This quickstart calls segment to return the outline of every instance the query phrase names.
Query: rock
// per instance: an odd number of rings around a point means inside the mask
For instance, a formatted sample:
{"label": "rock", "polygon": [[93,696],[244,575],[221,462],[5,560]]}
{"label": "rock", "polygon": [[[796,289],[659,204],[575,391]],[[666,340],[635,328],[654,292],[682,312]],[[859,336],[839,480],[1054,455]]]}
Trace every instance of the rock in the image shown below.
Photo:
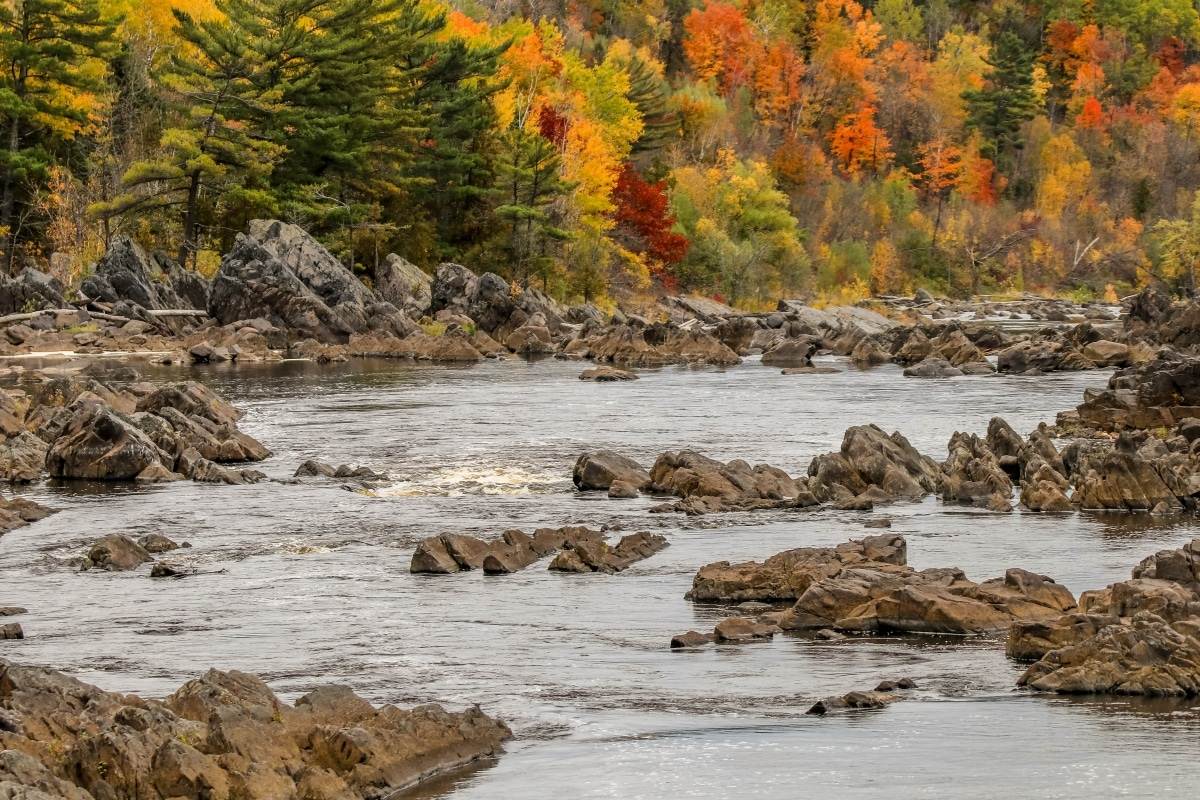
{"label": "rock", "polygon": [[613,326],[568,345],[573,346],[580,355],[598,362],[616,363],[628,367],[652,367],[673,364],[686,364],[730,366],[740,363],[741,359],[735,352],[714,337],[702,331],[685,329],[673,325],[663,324],[640,328],[627,324]]}
{"label": "rock", "polygon": [[[279,701],[261,680],[245,673],[210,671],[160,702],[105,692],[46,669],[22,667],[0,662],[0,714],[20,721],[12,728],[0,729],[0,749],[17,754],[69,778],[54,785],[54,798],[268,798],[315,797],[355,800],[393,796],[429,778],[499,752],[501,743],[512,735],[507,726],[476,708],[453,714],[432,703],[406,710],[389,705],[376,709],[345,687],[321,686],[298,699],[294,706]],[[49,778],[22,761],[19,785],[51,786]],[[11,755],[0,756],[0,788],[13,770]],[[14,797],[48,797],[19,791]],[[63,793],[66,786],[79,793]]]}
{"label": "rock", "polygon": [[650,483],[651,478],[649,473],[635,461],[608,450],[584,452],[577,460],[573,472],[573,482],[580,491],[599,490],[609,490],[615,482],[622,482],[640,488]]}
{"label": "rock", "polygon": [[892,356],[878,341],[871,337],[863,337],[851,352],[849,356],[853,364],[860,366],[870,366],[888,363],[892,360]]}
{"label": "rock", "polygon": [[17,640],[24,639],[24,634],[22,626],[18,623],[5,623],[0,625],[0,640]]}
{"label": "rock", "polygon": [[[125,303],[146,309],[204,308],[203,300],[208,286],[200,276],[187,272],[161,255],[149,255],[127,236],[116,236],[91,274],[83,280],[80,290],[86,297],[108,303]],[[181,284],[182,293],[175,288],[176,280]],[[193,305],[192,300],[201,300],[201,305]]]}
{"label": "rock", "polygon": [[1068,694],[1089,693],[1164,696],[1200,696],[1200,625],[1193,621],[1170,624],[1148,612],[1139,612],[1130,622],[1104,626],[1094,635],[1078,643],[1049,651],[1026,670],[1017,683],[1035,690]]}
{"label": "rock", "polygon": [[839,697],[827,698],[816,702],[805,714],[823,716],[834,712],[856,710],[881,709],[896,699],[890,692],[851,692]]}
{"label": "rock", "polygon": [[821,367],[809,366],[807,367],[795,367],[782,369],[780,374],[787,375],[831,374],[835,374],[841,371],[834,368],[826,367]]}
{"label": "rock", "polygon": [[0,608],[0,617],[15,616],[27,613],[27,609],[15,606],[4,606]]}
{"label": "rock", "polygon": [[585,370],[580,374],[579,379],[586,381],[604,382],[627,381],[637,380],[638,376],[632,372],[607,366],[603,366]]}
{"label": "rock", "polygon": [[114,571],[128,571],[136,568],[142,564],[153,560],[149,552],[143,547],[128,537],[121,534],[109,534],[96,541],[89,550],[87,556],[86,567]]}
{"label": "rock", "polygon": [[887,529],[892,527],[892,520],[889,518],[878,518],[869,520],[864,525],[864,527],[870,529]]}
{"label": "rock", "polygon": [[812,367],[811,359],[819,348],[820,340],[815,337],[802,337],[782,339],[771,348],[765,351],[762,356],[762,364],[766,366],[797,367]]}
{"label": "rock", "polygon": [[183,578],[194,573],[180,566],[164,562],[157,562],[151,567],[150,577],[155,579],[160,578]]}
{"label": "rock", "polygon": [[0,277],[0,314],[22,313],[34,309],[53,309],[62,308],[66,304],[63,298],[64,288],[61,283],[50,275],[27,265],[16,277],[5,275]]}
{"label": "rock", "polygon": [[413,319],[417,319],[429,312],[432,302],[432,277],[416,266],[396,254],[389,254],[376,270],[374,285],[381,298],[407,314]]}
{"label": "rock", "polygon": [[182,546],[169,538],[160,534],[146,534],[138,539],[138,543],[147,553],[158,554],[178,549]]}
{"label": "rock", "polygon": [[901,678],[896,680],[885,680],[880,682],[875,689],[876,692],[891,692],[899,690],[909,690],[917,688],[916,682],[910,678]]}
{"label": "rock", "polygon": [[946,359],[936,356],[929,356],[915,365],[907,368],[902,372],[905,377],[932,378],[942,378],[962,376],[964,374],[962,370],[951,365]]}
{"label": "rock", "polygon": [[48,444],[32,433],[23,430],[0,444],[0,479],[15,483],[27,483],[39,479],[45,466]]}
{"label": "rock", "polygon": [[153,465],[163,466],[163,454],[149,437],[124,417],[101,404],[84,402],[75,405],[69,422],[61,435],[53,441],[46,456],[46,468],[51,477],[62,478],[102,480],[131,480]]}
{"label": "rock", "polygon": [[948,501],[969,502],[998,495],[1002,499],[1011,496],[1013,489],[1011,481],[985,440],[975,435],[956,432],[952,436],[948,445],[949,456],[942,466],[944,476],[941,489],[943,499]]}
{"label": "rock", "polygon": [[741,643],[750,641],[771,639],[780,630],[777,626],[759,623],[751,619],[740,617],[728,617],[720,621],[714,628],[713,638],[716,643]]}
{"label": "rock", "polygon": [[1026,482],[1022,487],[1020,496],[1021,504],[1030,511],[1039,512],[1067,512],[1075,510],[1071,501],[1057,484],[1051,481],[1043,480]]}
{"label": "rock", "polygon": [[1105,454],[1091,453],[1076,469],[1074,500],[1082,509],[1109,509],[1150,510],[1162,503],[1168,508],[1177,510],[1182,508],[1181,502],[1156,468],[1155,463],[1133,454],[1114,450]]}
{"label": "rock", "polygon": [[313,460],[306,460],[295,472],[293,477],[334,477],[336,472],[334,467],[325,463]]}
{"label": "rock", "polygon": [[839,574],[846,566],[867,563],[878,563],[899,566],[906,564],[906,542],[902,536],[887,534],[846,542],[835,547],[813,548],[799,548],[778,553],[762,562],[745,562],[737,564],[721,561],[703,566],[697,571],[687,598],[695,602],[742,602],[749,601],[770,602],[795,601],[816,581]]}
{"label": "rock", "polygon": [[1055,330],[1048,334],[1015,344],[997,354],[997,370],[1003,373],[1039,373],[1057,371],[1071,371],[1092,369],[1096,366],[1078,350],[1071,341],[1060,338],[1061,334]]}
{"label": "rock", "polygon": [[549,565],[550,571],[577,572],[601,572],[610,574],[620,572],[667,547],[668,543],[664,536],[643,532],[623,536],[616,546],[611,548],[601,540],[583,539],[569,543]]}
{"label": "rock", "polygon": [[1119,617],[1107,614],[1074,612],[1047,620],[1017,621],[1010,627],[1006,644],[1006,654],[1015,660],[1028,661],[1037,661],[1049,652],[1090,638],[1106,627],[1119,622]]}
{"label": "rock", "polygon": [[171,482],[184,479],[184,476],[173,472],[165,467],[160,463],[152,463],[136,475],[134,479],[137,482],[142,484]]}
{"label": "rock", "polygon": [[670,645],[671,649],[692,648],[702,646],[713,642],[715,638],[713,634],[704,634],[694,631],[689,631],[671,638]]}
{"label": "rock", "polygon": [[479,569],[489,574],[506,574],[520,570],[560,548],[578,546],[581,542],[603,543],[603,536],[600,532],[577,526],[567,526],[555,529],[544,528],[536,530],[532,537],[518,530],[505,531],[499,538],[489,542],[472,536],[447,534],[426,538],[419,543],[412,558],[410,571],[414,573],[447,574]]}
{"label": "rock", "polygon": [[684,499],[675,509],[693,514],[721,511],[815,505],[817,500],[809,493],[806,480],[793,478],[782,470],[768,465],[751,466],[745,461],[737,460],[723,463],[689,450],[660,454],[650,472],[651,483],[656,491]]}
{"label": "rock", "polygon": [[21,345],[37,336],[37,332],[27,325],[18,323],[8,326],[5,330],[5,336],[10,343],[14,345]]}
{"label": "rock", "polygon": [[630,482],[622,480],[616,480],[609,486],[608,497],[616,499],[631,499],[639,497],[638,487]]}
{"label": "rock", "polygon": [[24,498],[16,498],[6,499],[0,498],[0,535],[37,521],[51,515],[54,511]]}
{"label": "rock", "polygon": [[827,501],[848,495],[852,497],[861,495],[870,487],[878,488],[887,497],[895,499],[911,499],[938,491],[943,479],[942,467],[928,457],[921,455],[899,432],[889,436],[875,425],[849,427],[844,435],[840,451],[818,456],[810,463],[808,487],[819,500]]}
{"label": "rock", "polygon": [[314,239],[297,226],[273,220],[256,220],[251,222],[247,233],[238,235],[233,247],[224,257],[213,283],[208,306],[208,312],[222,324],[250,318],[264,318],[273,325],[322,342],[346,343],[351,334],[377,330],[403,337],[416,331],[416,326],[398,309],[366,286]]}
{"label": "rock", "polygon": [[517,328],[504,339],[504,345],[512,352],[523,355],[533,355],[553,353],[555,348],[549,329],[543,325],[530,325],[526,324]]}
{"label": "rock", "polygon": [[1103,340],[1098,340],[1087,344],[1082,350],[1082,355],[1100,368],[1119,367],[1129,366],[1130,358],[1130,349],[1127,345],[1115,342]]}
{"label": "rock", "polygon": [[1200,417],[1200,359],[1163,350],[1153,360],[1119,370],[1110,377],[1107,389],[1100,391],[1089,390],[1084,392],[1084,401],[1074,410],[1080,423],[1099,430],[1150,429],[1173,425],[1192,417]]}

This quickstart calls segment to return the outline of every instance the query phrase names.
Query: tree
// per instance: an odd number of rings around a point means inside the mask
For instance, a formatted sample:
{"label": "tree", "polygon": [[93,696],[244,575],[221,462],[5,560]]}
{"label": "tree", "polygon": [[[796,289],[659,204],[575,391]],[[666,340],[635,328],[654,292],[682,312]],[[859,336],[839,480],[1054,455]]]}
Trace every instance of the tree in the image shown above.
{"label": "tree", "polygon": [[933,197],[936,201],[935,221],[930,246],[935,248],[941,223],[944,202],[949,193],[958,186],[962,173],[962,150],[941,137],[921,145],[918,149],[919,162],[921,169],[917,176],[917,180],[927,197]]}
{"label": "tree", "polygon": [[624,237],[626,245],[635,252],[647,254],[665,267],[678,263],[687,254],[688,239],[672,230],[676,222],[670,211],[665,181],[647,182],[631,163],[626,163],[621,171],[613,196],[618,234]]}
{"label": "tree", "polygon": [[181,40],[163,76],[177,111],[175,122],[163,131],[157,156],[134,163],[122,178],[127,192],[92,209],[102,218],[157,209],[178,209],[180,216],[179,262],[186,265],[197,253],[203,212],[211,213],[217,202],[233,194],[244,205],[269,206],[273,199],[265,182],[285,149],[265,135],[264,125],[277,113],[283,113],[280,69],[291,65],[307,34],[303,19],[320,1],[274,3],[268,0],[219,0],[220,17],[199,19],[175,9],[176,34]]}
{"label": "tree", "polygon": [[549,109],[542,109],[535,126],[529,116],[520,113],[500,138],[500,157],[497,163],[497,189],[501,202],[493,211],[505,229],[500,242],[501,258],[514,280],[521,286],[528,286],[533,275],[542,275],[544,285],[553,262],[554,247],[570,238],[552,207],[571,187],[560,178],[560,158],[558,149],[552,139],[565,134],[562,118]]}
{"label": "tree", "polygon": [[83,132],[96,105],[95,97],[105,86],[105,70],[101,61],[113,51],[113,25],[101,17],[97,0],[10,0],[0,4],[0,116],[4,126],[4,145],[0,152],[0,235],[4,236],[3,268],[11,273],[19,244],[28,237],[26,229],[33,194],[60,158],[60,147]]}
{"label": "tree", "polygon": [[981,154],[1005,169],[1011,166],[1011,153],[1022,148],[1021,125],[1036,115],[1036,102],[1033,79],[1033,53],[1013,30],[1002,30],[994,41],[991,54],[986,60],[991,69],[982,88],[969,90],[962,94],[968,108],[967,126],[980,132],[982,139]]}
{"label": "tree", "polygon": [[1171,220],[1161,220],[1154,226],[1154,233],[1161,249],[1162,257],[1162,265],[1165,277],[1184,282],[1190,293],[1194,294],[1197,286],[1197,267],[1200,262],[1200,190],[1194,195],[1190,217]]}
{"label": "tree", "polygon": [[885,132],[878,127],[875,121],[875,107],[865,103],[859,110],[843,117],[831,135],[830,140],[831,151],[838,158],[844,171],[852,177],[865,173],[876,174],[885,167],[892,157],[891,144]]}

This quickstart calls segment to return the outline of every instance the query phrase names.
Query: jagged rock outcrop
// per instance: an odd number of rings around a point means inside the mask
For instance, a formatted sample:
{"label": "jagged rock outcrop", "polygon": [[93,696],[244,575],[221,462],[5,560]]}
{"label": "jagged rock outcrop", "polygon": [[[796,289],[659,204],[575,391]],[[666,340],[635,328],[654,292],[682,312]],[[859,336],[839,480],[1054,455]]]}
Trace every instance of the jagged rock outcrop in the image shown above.
{"label": "jagged rock outcrop", "polygon": [[60,309],[65,306],[63,286],[57,279],[32,267],[27,267],[15,276],[0,276],[0,314],[22,313],[42,309]]}
{"label": "jagged rock outcrop", "polygon": [[941,488],[942,497],[946,500],[962,502],[971,502],[997,495],[1007,499],[1013,491],[1013,484],[985,439],[972,434],[955,432],[948,445],[949,456],[942,466],[944,475]]}
{"label": "jagged rock outcrop", "polygon": [[211,670],[161,701],[105,692],[49,669],[20,666],[0,659],[0,796],[36,800],[101,800],[109,798],[212,800],[237,797],[252,800],[291,797],[357,800],[390,796],[438,774],[496,754],[511,733],[506,725],[475,708],[451,713],[434,704],[402,709],[389,705],[376,708],[344,686],[322,686],[304,695],[292,706],[280,701],[260,678],[243,673]]}
{"label": "jagged rock outcrop", "polygon": [[1085,390],[1083,403],[1078,406],[1073,414],[1060,414],[1059,422],[1074,421],[1098,430],[1147,429],[1172,426],[1192,417],[1200,417],[1200,359],[1163,350],[1152,360],[1119,370],[1111,377],[1105,390]]}
{"label": "jagged rock outcrop", "polygon": [[880,498],[911,499],[939,491],[944,476],[942,469],[934,460],[921,454],[898,431],[889,436],[875,425],[853,426],[845,432],[840,451],[818,456],[810,463],[808,489],[821,501],[840,500],[859,496],[872,489],[878,490]]}
{"label": "jagged rock outcrop", "polygon": [[603,363],[613,363],[628,367],[650,367],[678,364],[736,365],[742,360],[735,352],[712,335],[699,330],[686,329],[663,323],[642,328],[626,324],[612,326],[590,335],[584,335],[564,345],[564,352]]}
{"label": "jagged rock outcrop", "polygon": [[211,288],[208,313],[222,324],[259,317],[300,337],[309,337],[324,342],[345,343],[353,333],[376,331],[405,336],[417,328],[402,312],[365,285],[311,236],[297,226],[275,220],[253,220],[244,234],[239,234],[231,250],[225,254]]}
{"label": "jagged rock outcrop", "polygon": [[753,562],[735,565],[719,562],[700,568],[688,597],[695,601],[742,602],[752,600],[767,602],[793,601],[793,606],[775,619],[783,630],[832,630],[854,632],[984,633],[1004,630],[1015,621],[1052,619],[1077,607],[1072,594],[1049,578],[1019,569],[1009,569],[1003,577],[975,584],[956,568],[937,568],[918,571],[907,565],[905,540],[897,535],[882,535],[840,545],[836,548],[804,548],[783,552],[761,563]]}
{"label": "jagged rock outcrop", "polygon": [[80,291],[91,299],[113,304],[120,304],[154,310],[165,309],[207,309],[209,283],[198,274],[182,268],[179,264],[160,254],[147,254],[143,248],[127,236],[116,236],[93,271],[81,284]]}
{"label": "jagged rock outcrop", "polygon": [[389,254],[375,272],[374,287],[382,299],[404,312],[414,319],[419,319],[429,311],[432,304],[432,277],[414,264],[395,254]]}
{"label": "jagged rock outcrop", "polygon": [[781,552],[761,562],[746,562],[733,564],[725,560],[702,566],[694,577],[688,599],[697,602],[742,602],[751,601],[770,602],[795,601],[817,580],[835,575],[848,566],[865,563],[886,564],[902,566],[906,563],[906,542],[901,535],[882,534],[840,544],[835,547],[805,547]]}
{"label": "jagged rock outcrop", "polygon": [[810,493],[805,478],[793,478],[781,469],[763,464],[752,466],[741,459],[724,463],[689,450],[664,453],[658,457],[650,472],[651,489],[657,493],[673,495],[683,499],[670,509],[693,514],[700,514],[712,512],[793,506],[802,507],[816,505],[818,500]]}
{"label": "jagged rock outcrop", "polygon": [[649,557],[668,546],[666,538],[658,534],[640,532],[623,536],[615,546],[609,546],[605,541],[589,538],[580,538],[565,543],[562,549],[548,567],[551,571],[584,573],[599,572],[611,574],[623,571],[634,564]]}
{"label": "jagged rock outcrop", "polygon": [[410,563],[410,573],[449,574],[480,569],[489,574],[505,574],[518,571],[562,548],[578,546],[582,543],[603,543],[604,536],[601,532],[578,526],[567,526],[555,529],[547,528],[538,529],[531,535],[515,529],[506,531],[498,538],[490,541],[463,534],[443,534],[422,539],[415,550]]}

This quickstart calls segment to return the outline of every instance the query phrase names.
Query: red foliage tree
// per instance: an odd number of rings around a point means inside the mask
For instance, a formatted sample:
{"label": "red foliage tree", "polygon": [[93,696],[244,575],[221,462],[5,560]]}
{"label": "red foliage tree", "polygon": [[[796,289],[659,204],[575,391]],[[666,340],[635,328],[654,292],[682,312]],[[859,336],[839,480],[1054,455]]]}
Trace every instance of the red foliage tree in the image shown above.
{"label": "red foliage tree", "polygon": [[675,221],[670,212],[665,182],[647,182],[628,161],[623,167],[613,193],[614,216],[619,229],[631,250],[644,253],[663,265],[676,264],[687,254],[689,243],[686,237],[672,231]]}

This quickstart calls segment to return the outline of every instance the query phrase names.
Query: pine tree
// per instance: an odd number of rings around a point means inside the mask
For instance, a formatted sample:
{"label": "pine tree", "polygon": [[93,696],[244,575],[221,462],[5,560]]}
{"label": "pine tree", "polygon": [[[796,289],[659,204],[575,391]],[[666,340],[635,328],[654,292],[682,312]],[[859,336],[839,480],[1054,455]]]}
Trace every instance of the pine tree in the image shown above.
{"label": "pine tree", "polygon": [[[497,164],[497,187],[501,202],[493,211],[505,228],[500,245],[503,262],[516,282],[527,287],[532,276],[542,275],[544,283],[552,265],[555,247],[571,236],[560,224],[553,211],[554,202],[571,188],[560,176],[560,154],[554,143],[540,132],[530,130],[517,122],[502,135],[500,141],[500,158]],[[542,110],[542,128],[553,128],[553,112]]]}
{"label": "pine tree", "polygon": [[634,144],[634,153],[647,154],[661,149],[678,135],[680,128],[679,115],[669,106],[670,88],[666,80],[655,72],[645,61],[634,53],[629,61],[624,65],[628,71],[630,84],[629,99],[635,104],[643,122],[643,132]]}
{"label": "pine tree", "polygon": [[3,145],[0,149],[0,235],[4,235],[4,270],[12,272],[18,246],[28,238],[29,199],[56,161],[63,144],[78,134],[87,121],[89,108],[73,101],[84,94],[103,90],[105,73],[96,62],[110,54],[113,25],[102,17],[96,0],[12,0],[0,4],[0,120],[4,124]]}
{"label": "pine tree", "polygon": [[495,47],[476,47],[455,38],[449,41],[430,41],[421,48],[414,48],[406,57],[406,70],[419,78],[414,99],[428,125],[428,130],[415,154],[411,174],[425,182],[418,191],[418,199],[433,219],[439,240],[448,255],[486,236],[486,211],[495,190],[495,142],[492,133],[496,123],[492,97],[502,87],[492,79],[498,68],[498,59],[508,43]]}
{"label": "pine tree", "polygon": [[282,153],[282,147],[265,136],[266,121],[283,112],[280,101],[284,67],[306,38],[305,14],[320,4],[317,0],[281,3],[270,0],[218,0],[219,17],[201,20],[175,9],[176,33],[186,45],[177,48],[163,77],[178,110],[177,117],[163,132],[157,157],[134,163],[122,178],[127,193],[92,209],[101,218],[160,209],[180,209],[181,223],[179,262],[186,265],[199,248],[201,223],[211,221],[218,201],[234,202],[244,207],[270,207],[272,199],[265,182]]}
{"label": "pine tree", "polygon": [[1011,166],[1011,154],[1023,146],[1021,128],[1024,122],[1034,117],[1037,109],[1033,80],[1034,53],[1013,30],[1003,30],[995,39],[991,54],[986,62],[992,67],[983,88],[964,92],[963,96],[968,108],[967,126],[980,132],[983,138],[982,155],[996,162],[1003,170]]}
{"label": "pine tree", "polygon": [[329,0],[308,12],[311,30],[296,60],[305,66],[280,79],[281,114],[276,115],[270,134],[287,152],[274,173],[274,185],[293,216],[304,218],[315,233],[378,226],[382,204],[401,196],[409,182],[405,172],[424,128],[415,99],[415,78],[405,64],[405,54],[422,48],[444,25],[444,15],[427,12],[417,0]]}

